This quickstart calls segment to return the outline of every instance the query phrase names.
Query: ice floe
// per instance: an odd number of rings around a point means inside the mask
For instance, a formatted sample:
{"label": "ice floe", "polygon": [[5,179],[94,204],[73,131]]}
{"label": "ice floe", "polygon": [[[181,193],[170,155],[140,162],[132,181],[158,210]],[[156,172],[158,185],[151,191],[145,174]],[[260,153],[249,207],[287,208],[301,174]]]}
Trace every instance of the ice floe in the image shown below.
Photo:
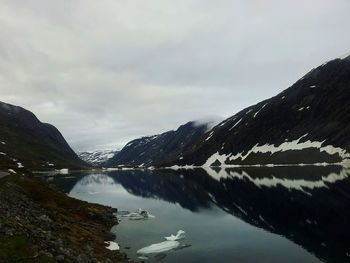
{"label": "ice floe", "polygon": [[60,169],[59,172],[61,174],[69,174],[69,169],[65,168],[64,169]]}
{"label": "ice floe", "polygon": [[151,214],[147,211],[140,208],[135,212],[123,211],[118,211],[117,214],[118,215],[122,217],[127,218],[130,220],[145,220],[151,218],[155,218],[155,216]]}
{"label": "ice floe", "polygon": [[137,254],[143,255],[159,253],[165,252],[176,248],[180,246],[180,242],[176,241],[165,241],[158,243],[142,248],[137,251]]}
{"label": "ice floe", "polygon": [[18,168],[23,168],[25,167],[21,164],[23,163],[18,162],[17,164]]}
{"label": "ice floe", "polygon": [[164,238],[168,241],[177,241],[185,238],[185,231],[181,230],[179,230],[176,235],[171,234],[170,236]]}
{"label": "ice floe", "polygon": [[183,245],[178,241],[185,238],[185,231],[181,230],[179,230],[176,235],[171,235],[167,237],[164,238],[167,240],[159,243],[156,243],[146,247],[142,248],[137,251],[138,257],[141,259],[148,259],[147,255],[152,254],[157,254],[165,252],[172,250],[180,249],[189,247],[191,245]]}
{"label": "ice floe", "polygon": [[108,245],[106,248],[109,250],[116,251],[114,250],[119,250],[120,248],[118,243],[111,241],[107,241],[104,243]]}

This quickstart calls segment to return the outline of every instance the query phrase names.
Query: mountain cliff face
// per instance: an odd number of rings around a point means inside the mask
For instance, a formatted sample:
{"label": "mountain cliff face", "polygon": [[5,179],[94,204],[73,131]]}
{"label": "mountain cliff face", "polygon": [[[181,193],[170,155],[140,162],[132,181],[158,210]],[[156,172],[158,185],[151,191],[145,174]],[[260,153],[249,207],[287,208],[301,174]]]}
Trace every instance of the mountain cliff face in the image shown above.
{"label": "mountain cliff face", "polygon": [[205,166],[243,165],[294,164],[337,163],[350,160],[350,56],[342,59],[335,59],[312,70],[288,89],[274,97],[247,108],[218,124],[199,141],[193,147],[185,149],[182,157],[170,161],[160,162],[160,166],[184,165]]}
{"label": "mountain cliff face", "polygon": [[105,150],[101,151],[97,150],[98,151],[93,151],[79,152],[78,154],[79,158],[80,158],[86,162],[94,166],[98,166],[106,162],[111,158],[115,156],[120,151],[112,150]]}
{"label": "mountain cliff face", "polygon": [[0,168],[12,169],[16,171],[21,169],[74,168],[80,168],[88,165],[79,158],[70,147],[58,130],[52,125],[40,122],[34,114],[20,107],[0,102]]}
{"label": "mountain cliff face", "polygon": [[189,122],[186,124],[181,126],[175,131],[169,131],[161,134],[137,139],[130,142],[117,154],[112,158],[107,161],[104,165],[109,166],[125,165],[130,166],[151,166],[161,161],[180,157],[181,152],[195,144],[208,130],[213,123],[200,124],[195,122]]}

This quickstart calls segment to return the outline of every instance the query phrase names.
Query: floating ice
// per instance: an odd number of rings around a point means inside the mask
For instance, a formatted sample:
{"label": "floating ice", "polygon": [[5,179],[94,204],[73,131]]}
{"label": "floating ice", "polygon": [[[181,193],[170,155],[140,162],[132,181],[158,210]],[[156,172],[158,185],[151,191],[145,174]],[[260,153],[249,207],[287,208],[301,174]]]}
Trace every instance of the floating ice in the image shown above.
{"label": "floating ice", "polygon": [[6,153],[0,152],[0,155],[8,155]]}
{"label": "floating ice", "polygon": [[9,172],[15,174],[17,174],[17,172],[12,169],[8,169]]}
{"label": "floating ice", "polygon": [[106,241],[108,242],[104,242],[108,245],[106,248],[113,251],[118,250],[120,249],[119,244],[115,242],[111,241]]}
{"label": "floating ice", "polygon": [[69,173],[69,169],[65,168],[58,171],[60,172],[58,173],[63,174],[68,174]]}
{"label": "floating ice", "polygon": [[21,164],[23,163],[18,162],[18,164],[17,162],[18,168],[23,168],[25,167]]}
{"label": "floating ice", "polygon": [[127,211],[118,211],[118,213],[116,213],[122,217],[130,218],[128,219],[130,220],[145,220],[149,218],[153,218],[156,217],[152,215],[147,211],[140,208],[135,212],[131,212],[131,213]]}
{"label": "floating ice", "polygon": [[165,252],[176,248],[180,246],[180,242],[176,241],[162,241],[164,242],[157,243],[143,248],[137,251],[137,254],[144,255],[150,254],[159,253]]}
{"label": "floating ice", "polygon": [[180,240],[185,238],[185,231],[181,230],[179,230],[176,235],[171,234],[171,236],[167,237],[165,237],[166,240],[171,241],[175,241]]}
{"label": "floating ice", "polygon": [[179,230],[176,235],[170,235],[169,237],[165,237],[166,241],[165,241],[148,246],[141,249],[136,252],[139,256],[139,258],[144,258],[146,254],[151,254],[160,253],[176,249],[179,249],[188,247],[191,245],[181,245],[179,241],[177,241],[185,238],[185,231],[181,230]]}

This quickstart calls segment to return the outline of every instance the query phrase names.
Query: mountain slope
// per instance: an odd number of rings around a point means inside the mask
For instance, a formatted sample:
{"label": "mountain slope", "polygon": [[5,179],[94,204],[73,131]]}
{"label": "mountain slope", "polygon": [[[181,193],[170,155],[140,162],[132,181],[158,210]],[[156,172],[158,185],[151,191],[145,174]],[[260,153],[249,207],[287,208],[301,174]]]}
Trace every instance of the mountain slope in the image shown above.
{"label": "mountain slope", "polygon": [[169,131],[158,135],[140,138],[130,142],[116,155],[105,163],[105,166],[115,166],[119,165],[138,166],[150,166],[163,160],[172,159],[179,156],[182,151],[192,145],[202,137],[205,134],[212,123],[201,124],[194,122],[189,122],[181,126],[175,131]]}
{"label": "mountain slope", "polygon": [[160,163],[159,166],[180,165],[210,166],[229,165],[294,164],[337,163],[350,158],[350,56],[342,59],[335,59],[312,70],[291,87],[272,98],[245,109],[214,127],[205,137],[194,146],[185,151],[182,158]]}
{"label": "mountain slope", "polygon": [[101,151],[93,151],[79,152],[78,154],[79,158],[80,158],[86,162],[94,166],[98,166],[106,162],[111,158],[115,156],[119,151],[113,150],[105,150]]}
{"label": "mountain slope", "polygon": [[70,147],[61,134],[54,126],[39,121],[34,114],[20,107],[0,102],[0,168],[15,169],[15,170],[25,168],[31,169],[60,168],[80,168],[88,165],[79,158]]}

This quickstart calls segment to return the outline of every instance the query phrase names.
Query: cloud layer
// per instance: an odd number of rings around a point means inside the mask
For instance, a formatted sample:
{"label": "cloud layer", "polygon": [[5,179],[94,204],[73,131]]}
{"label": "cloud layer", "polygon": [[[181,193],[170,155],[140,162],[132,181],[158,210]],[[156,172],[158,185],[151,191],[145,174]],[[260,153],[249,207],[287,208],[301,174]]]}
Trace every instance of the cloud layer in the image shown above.
{"label": "cloud layer", "polygon": [[141,1],[103,0],[99,1],[87,0],[59,1],[35,0],[9,0],[0,2],[0,100],[22,106],[32,111],[43,121],[52,123],[58,127],[75,150],[120,147],[129,140],[139,136],[152,134],[175,128],[187,121],[215,116],[228,117],[244,107],[269,97],[285,89],[313,67],[350,50],[349,17],[350,4],[349,0],[294,0],[257,0],[237,1],[181,0],[177,1],[159,0]]}

